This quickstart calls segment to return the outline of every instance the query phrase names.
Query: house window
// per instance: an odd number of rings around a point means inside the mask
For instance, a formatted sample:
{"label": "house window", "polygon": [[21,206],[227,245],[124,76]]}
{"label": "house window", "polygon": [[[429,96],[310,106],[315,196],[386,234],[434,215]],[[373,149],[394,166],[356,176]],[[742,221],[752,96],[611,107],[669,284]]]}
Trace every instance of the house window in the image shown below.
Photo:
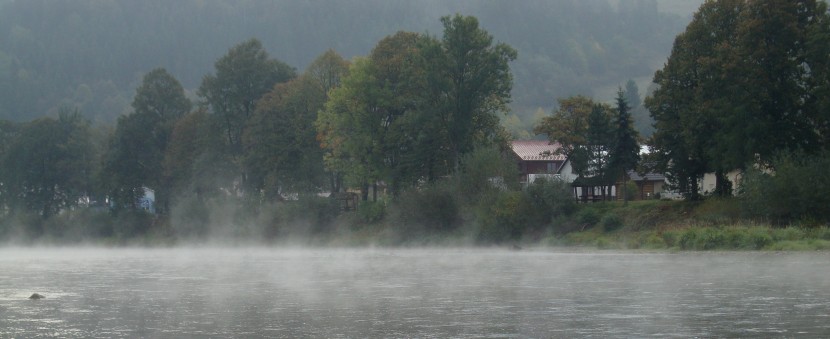
{"label": "house window", "polygon": [[555,173],[556,171],[556,164],[554,163],[547,163],[547,173]]}

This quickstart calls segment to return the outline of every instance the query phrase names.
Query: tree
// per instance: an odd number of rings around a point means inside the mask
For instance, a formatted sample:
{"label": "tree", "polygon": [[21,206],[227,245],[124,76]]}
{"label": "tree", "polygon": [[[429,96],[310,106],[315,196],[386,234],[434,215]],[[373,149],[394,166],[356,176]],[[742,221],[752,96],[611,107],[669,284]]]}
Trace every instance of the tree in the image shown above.
{"label": "tree", "polygon": [[333,89],[340,86],[342,78],[348,74],[349,62],[332,49],[329,49],[313,61],[305,72],[306,76],[315,81],[328,98],[328,93]]}
{"label": "tree", "polygon": [[613,183],[616,178],[614,176],[616,172],[611,168],[615,131],[611,124],[612,110],[608,105],[595,103],[588,117],[588,129],[586,132],[586,143],[577,150],[572,157],[571,163],[583,176],[597,178],[596,182],[602,185],[603,196],[611,193],[609,186]]}
{"label": "tree", "polygon": [[279,198],[279,194],[285,192],[313,192],[323,186],[323,153],[316,140],[316,131],[313,124],[317,117],[317,112],[322,109],[326,99],[326,94],[320,84],[307,74],[286,83],[277,84],[273,90],[260,99],[243,137],[245,156],[243,163],[248,174],[248,185],[255,190],[263,190],[267,198]]}
{"label": "tree", "polygon": [[230,187],[234,176],[239,170],[226,152],[221,132],[222,128],[214,115],[209,114],[203,109],[199,109],[184,116],[176,122],[170,137],[170,142],[166,150],[163,163],[165,184],[172,192],[171,197],[195,196],[199,201],[218,193],[222,187]]}
{"label": "tree", "polygon": [[215,62],[216,75],[208,75],[204,77],[198,93],[210,107],[212,112],[220,117],[230,155],[236,158],[243,154],[242,139],[248,120],[254,112],[257,101],[266,93],[272,89],[275,84],[284,82],[295,77],[295,69],[278,60],[271,59],[258,39],[250,39],[231,48],[226,55]]}
{"label": "tree", "polygon": [[152,188],[156,194],[157,210],[164,212],[167,208],[169,195],[168,186],[164,185],[163,165],[164,157],[174,125],[178,119],[190,110],[192,104],[185,96],[183,88],[177,80],[164,69],[158,68],[144,75],[142,83],[137,89],[133,104],[134,112],[119,119],[106,157],[104,171],[111,197],[122,207],[137,208],[138,199],[144,194],[143,187]]}
{"label": "tree", "polygon": [[[723,0],[703,3],[684,33],[677,37],[672,53],[663,69],[655,74],[654,82],[660,86],[646,103],[656,121],[657,131],[652,140],[662,163],[680,184],[696,191],[697,178],[706,172],[715,172],[718,177],[715,194],[729,194],[730,188],[724,174],[731,170],[744,170],[749,165],[767,165],[776,153],[802,150],[812,154],[824,148],[826,114],[820,107],[822,86],[828,65],[827,43],[830,37],[826,4],[811,0],[795,1],[776,0],[770,1]],[[694,198],[697,192],[689,192]]]}
{"label": "tree", "polygon": [[360,187],[364,192],[365,200],[369,183],[380,179],[381,161],[379,140],[383,121],[375,108],[376,104],[377,83],[372,80],[370,60],[363,58],[354,60],[350,68],[349,75],[343,79],[342,85],[329,93],[330,98],[316,120],[316,125],[322,148],[326,149],[325,164],[329,170],[343,174],[346,185]]}
{"label": "tree", "polygon": [[[314,81],[316,81],[325,95],[327,101],[331,91],[341,85],[342,79],[348,75],[350,63],[344,59],[331,48],[323,54],[317,57],[306,70],[305,75]],[[329,190],[332,192],[339,192],[342,187],[342,179],[343,174],[330,168],[326,168],[329,184]],[[317,137],[318,141],[324,138],[318,130]]]}
{"label": "tree", "polygon": [[698,180],[713,166],[711,157],[715,152],[713,143],[723,125],[716,120],[719,115],[729,114],[729,107],[723,106],[731,100],[725,100],[721,95],[728,92],[724,87],[728,81],[721,77],[723,72],[718,61],[728,54],[721,48],[732,45],[737,19],[744,5],[744,0],[709,1],[702,5],[685,31],[676,38],[671,54],[663,69],[656,71],[653,82],[659,86],[645,102],[655,121],[656,130],[651,139],[651,152],[658,163],[655,168],[666,173],[673,186],[692,200],[699,199]]}
{"label": "tree", "polygon": [[7,200],[12,209],[32,212],[46,219],[64,209],[76,206],[92,193],[92,175],[95,170],[93,166],[97,157],[90,142],[90,129],[89,122],[83,119],[77,110],[62,109],[57,119],[49,118],[38,119],[23,125],[18,135],[8,148],[3,163],[3,175],[0,179],[8,195]]}
{"label": "tree", "polygon": [[534,127],[534,132],[538,134],[546,134],[551,142],[556,142],[561,145],[560,152],[568,158],[573,167],[574,173],[583,178],[583,184],[602,188],[603,195],[610,192],[609,186],[613,184],[615,179],[610,171],[610,160],[613,155],[614,129],[611,125],[612,110],[608,105],[595,103],[591,98],[580,96],[576,96],[559,100],[559,108],[550,116],[545,117]]}
{"label": "tree", "polygon": [[[5,169],[6,154],[10,151],[11,146],[17,137],[20,127],[19,125],[7,120],[0,120],[0,169]],[[9,202],[9,194],[8,190],[9,186],[8,179],[4,175],[0,174],[0,215],[4,215],[7,210]]]}
{"label": "tree", "polygon": [[[638,136],[636,131],[634,130],[629,107],[624,95],[622,88],[619,88],[616,99],[616,116],[614,130],[614,138],[610,154],[610,163],[611,173],[615,173],[622,176],[623,180],[623,184],[621,188],[624,190],[627,185],[628,176],[626,171],[635,169],[640,158],[640,148],[637,140]],[[623,192],[617,192],[623,195],[626,204],[629,196]]]}
{"label": "tree", "polygon": [[433,99],[426,78],[430,76],[437,77],[441,74],[429,70],[429,65],[422,53],[426,47],[436,52],[437,41],[422,34],[407,32],[399,32],[381,40],[372,51],[369,57],[353,64],[349,75],[343,79],[343,85],[331,92],[331,99],[318,119],[318,130],[327,152],[327,162],[329,170],[344,173],[351,184],[360,186],[366,200],[369,186],[382,179],[386,182],[392,194],[396,196],[401,189],[414,184],[423,179],[431,181],[446,172],[438,169],[444,161],[438,160],[445,154],[447,139],[445,132],[438,125],[438,119],[431,108]]}
{"label": "tree", "polygon": [[501,134],[497,113],[506,111],[512,87],[512,75],[508,64],[517,58],[517,51],[503,43],[493,44],[493,37],[487,32],[479,27],[476,17],[455,15],[440,18],[445,30],[440,44],[445,56],[434,61],[442,62],[438,67],[445,80],[433,82],[429,85],[436,86],[444,93],[441,97],[447,99],[437,108],[448,134],[451,162],[457,171],[461,156],[470,151],[478,144],[486,144]]}
{"label": "tree", "polygon": [[541,121],[534,127],[534,133],[547,135],[550,141],[557,142],[561,145],[561,152],[566,156],[570,156],[573,151],[579,146],[587,144],[588,117],[593,109],[595,104],[592,99],[584,96],[575,96],[567,98],[558,99],[558,108],[549,116],[543,117]]}
{"label": "tree", "polygon": [[[826,4],[813,0],[774,0],[770,1],[747,1],[737,20],[733,40],[735,44],[724,48],[723,58],[718,61],[729,81],[728,92],[720,94],[733,114],[722,115],[721,123],[727,127],[722,134],[715,152],[721,156],[719,164],[726,169],[744,169],[746,165],[758,161],[768,163],[780,152],[792,152],[798,150],[814,153],[821,149],[819,132],[822,128],[814,124],[818,110],[814,102],[807,100],[817,88],[810,86],[814,74],[826,72],[826,61],[830,55],[824,54],[824,59],[808,59],[804,57],[811,48],[809,36],[813,27],[828,19]],[[827,30],[818,26],[815,30]]]}

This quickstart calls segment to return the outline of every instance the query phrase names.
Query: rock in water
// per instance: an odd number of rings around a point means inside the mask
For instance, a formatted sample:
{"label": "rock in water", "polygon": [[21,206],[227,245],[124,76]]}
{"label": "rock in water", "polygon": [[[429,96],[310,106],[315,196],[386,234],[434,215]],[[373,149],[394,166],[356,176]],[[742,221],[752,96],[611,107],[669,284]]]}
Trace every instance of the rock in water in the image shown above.
{"label": "rock in water", "polygon": [[45,298],[46,297],[42,295],[37,293],[34,293],[28,298],[32,300],[37,300]]}

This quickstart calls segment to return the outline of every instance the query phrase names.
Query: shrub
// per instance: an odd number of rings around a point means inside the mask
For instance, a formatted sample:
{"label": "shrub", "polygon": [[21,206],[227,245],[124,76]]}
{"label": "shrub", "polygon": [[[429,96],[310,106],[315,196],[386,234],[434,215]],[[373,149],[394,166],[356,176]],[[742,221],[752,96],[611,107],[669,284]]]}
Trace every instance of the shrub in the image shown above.
{"label": "shrub", "polygon": [[622,218],[616,214],[610,213],[603,216],[600,223],[606,231],[613,231],[619,229],[623,224]]}
{"label": "shrub", "polygon": [[422,235],[426,232],[445,232],[454,230],[460,224],[460,208],[454,192],[441,181],[427,186],[421,189],[414,189],[403,192],[389,205],[389,223],[403,236],[411,236]]}
{"label": "shrub", "polygon": [[681,233],[677,231],[673,231],[669,230],[671,231],[665,231],[660,234],[661,237],[663,241],[666,245],[668,247],[674,247],[679,246],[679,242],[681,235]]}
{"label": "shrub", "polygon": [[382,220],[386,212],[386,204],[382,201],[367,201],[360,204],[357,209],[357,213],[361,220],[366,223],[371,224],[376,223]]}
{"label": "shrub", "polygon": [[478,221],[480,228],[479,240],[487,242],[501,242],[506,240],[517,239],[527,230],[530,222],[529,209],[529,202],[526,195],[521,192],[503,192],[497,196],[493,204],[489,205],[480,206]]}
{"label": "shrub", "polygon": [[786,223],[801,220],[812,220],[814,224],[830,221],[830,195],[826,194],[830,187],[830,171],[826,171],[830,164],[830,152],[818,155],[808,155],[801,153],[792,154],[782,154],[773,159],[771,167],[775,169],[773,174],[764,173],[758,170],[749,170],[744,176],[740,192],[745,211],[751,216],[769,219],[777,223]]}
{"label": "shrub", "polygon": [[587,227],[592,227],[600,221],[600,214],[597,210],[592,207],[584,207],[577,212],[575,217],[577,222]]}
{"label": "shrub", "polygon": [[530,203],[532,208],[529,212],[532,213],[531,217],[534,222],[541,225],[548,225],[554,217],[571,215],[576,209],[576,202],[573,198],[570,185],[562,180],[553,180],[537,179],[524,190],[527,199]]}
{"label": "shrub", "polygon": [[302,196],[297,201],[287,201],[276,204],[276,221],[280,229],[287,231],[292,234],[319,234],[330,230],[334,220],[339,213],[339,205],[336,200],[312,195]]}

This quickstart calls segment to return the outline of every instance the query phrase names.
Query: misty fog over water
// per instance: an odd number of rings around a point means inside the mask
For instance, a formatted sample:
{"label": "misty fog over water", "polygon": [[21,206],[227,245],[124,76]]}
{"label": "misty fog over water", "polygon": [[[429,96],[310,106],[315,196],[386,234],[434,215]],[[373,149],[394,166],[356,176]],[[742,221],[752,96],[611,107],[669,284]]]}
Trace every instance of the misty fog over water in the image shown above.
{"label": "misty fog over water", "polygon": [[[0,337],[327,337],[506,337],[529,338],[572,337],[825,337],[830,335],[830,264],[827,253],[623,253],[611,252],[569,253],[491,249],[279,249],[253,248],[138,249],[40,249],[0,249]],[[46,296],[41,300],[27,300],[33,292]]]}

